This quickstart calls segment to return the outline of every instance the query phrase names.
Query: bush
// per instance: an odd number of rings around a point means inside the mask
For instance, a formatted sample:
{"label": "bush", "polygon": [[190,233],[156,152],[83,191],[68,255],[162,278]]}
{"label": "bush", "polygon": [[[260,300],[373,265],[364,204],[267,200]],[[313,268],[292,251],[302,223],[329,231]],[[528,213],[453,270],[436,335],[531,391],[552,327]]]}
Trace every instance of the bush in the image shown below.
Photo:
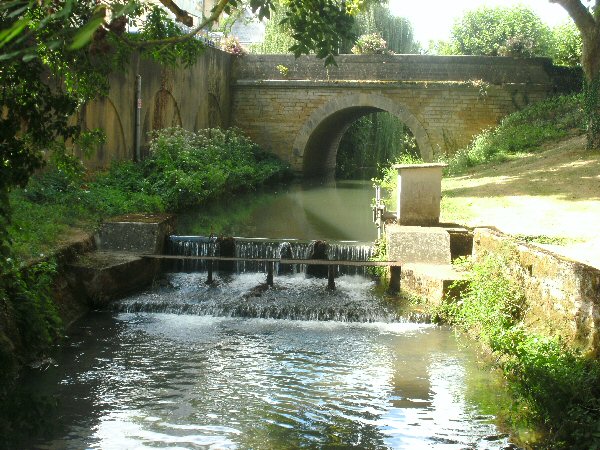
{"label": "bush", "polygon": [[357,54],[384,54],[388,53],[386,41],[383,39],[379,33],[372,33],[360,36],[357,40],[355,44],[352,48],[352,53]]}
{"label": "bush", "polygon": [[552,31],[552,42],[553,42],[551,54],[554,64],[565,66],[573,67],[581,65],[582,49],[582,40],[581,35],[573,21],[570,21],[565,24],[555,27]]}
{"label": "bush", "polygon": [[237,38],[233,36],[227,36],[221,43],[221,49],[226,52],[232,54],[236,56],[242,56],[247,53]]}
{"label": "bush", "polygon": [[447,160],[449,165],[448,173],[453,174],[459,173],[470,167],[488,162],[497,162],[506,160],[515,154],[534,151],[544,143],[562,138],[574,131],[581,132],[585,131],[585,122],[582,104],[584,98],[580,95],[553,97],[525,108],[522,110],[506,116],[496,128],[487,130],[477,135],[468,147],[461,149]]}
{"label": "bush", "polygon": [[492,8],[484,7],[468,12],[459,20],[455,24],[452,30],[451,44],[455,54],[470,55],[504,56],[527,57],[548,55],[551,37],[550,30],[532,10],[521,6],[514,7],[498,7]]}

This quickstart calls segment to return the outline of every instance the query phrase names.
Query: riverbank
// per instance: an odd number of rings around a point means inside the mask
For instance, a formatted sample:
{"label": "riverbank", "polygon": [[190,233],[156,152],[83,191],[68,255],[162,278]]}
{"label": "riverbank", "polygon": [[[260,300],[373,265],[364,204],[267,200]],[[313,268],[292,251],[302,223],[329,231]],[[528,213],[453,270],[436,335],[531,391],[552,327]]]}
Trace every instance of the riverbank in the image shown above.
{"label": "riverbank", "polygon": [[532,154],[520,155],[509,161],[480,166],[461,176],[447,177],[442,180],[442,206],[441,218],[443,222],[459,223],[469,227],[492,226],[507,234],[537,245],[574,260],[600,268],[600,237],[596,227],[600,220],[600,153],[585,150],[585,136],[575,136],[544,146],[542,150]]}

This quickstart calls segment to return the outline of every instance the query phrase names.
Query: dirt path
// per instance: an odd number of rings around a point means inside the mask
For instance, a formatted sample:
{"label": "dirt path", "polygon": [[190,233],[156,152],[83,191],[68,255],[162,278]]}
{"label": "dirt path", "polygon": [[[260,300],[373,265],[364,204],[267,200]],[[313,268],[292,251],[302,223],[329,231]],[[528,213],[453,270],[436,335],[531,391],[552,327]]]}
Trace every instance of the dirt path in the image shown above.
{"label": "dirt path", "polygon": [[472,227],[485,225],[494,226],[504,232],[513,235],[542,236],[550,243],[542,245],[566,256],[600,268],[600,153],[585,151],[585,138],[581,136],[562,141],[542,152],[504,163],[488,166],[470,175],[444,179],[442,183],[442,221],[461,223]]}

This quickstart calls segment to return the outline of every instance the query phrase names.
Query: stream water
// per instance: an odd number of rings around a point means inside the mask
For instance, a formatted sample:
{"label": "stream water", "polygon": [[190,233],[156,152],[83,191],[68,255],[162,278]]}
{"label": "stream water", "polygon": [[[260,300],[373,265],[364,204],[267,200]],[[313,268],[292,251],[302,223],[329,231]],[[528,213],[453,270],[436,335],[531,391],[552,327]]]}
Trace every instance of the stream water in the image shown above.
{"label": "stream water", "polygon": [[[65,345],[45,368],[29,372],[23,384],[38,394],[56,400],[46,434],[23,437],[23,448],[58,449],[134,449],[149,448],[208,449],[384,448],[399,449],[500,449],[517,448],[498,426],[498,412],[510,402],[499,378],[478,362],[474,350],[458,340],[452,330],[424,322],[418,317],[394,306],[379,293],[374,281],[359,275],[339,275],[335,291],[327,290],[327,280],[308,277],[300,270],[277,274],[273,288],[264,286],[265,274],[239,268],[233,273],[217,273],[213,285],[205,284],[206,274],[199,267],[169,274],[151,289],[117,302],[113,311],[91,313],[74,326]],[[342,188],[293,188],[283,193],[266,196],[253,205],[243,200],[226,208],[241,220],[228,222],[229,231],[240,236],[252,230],[255,237],[307,239],[306,225],[317,239],[351,238],[352,225],[369,218],[370,189]],[[208,234],[205,229],[192,229],[193,214],[183,220],[179,234]],[[354,211],[356,218],[347,218],[335,209],[336,203]],[[216,214],[209,223],[227,223]],[[366,233],[356,239],[369,240]]]}

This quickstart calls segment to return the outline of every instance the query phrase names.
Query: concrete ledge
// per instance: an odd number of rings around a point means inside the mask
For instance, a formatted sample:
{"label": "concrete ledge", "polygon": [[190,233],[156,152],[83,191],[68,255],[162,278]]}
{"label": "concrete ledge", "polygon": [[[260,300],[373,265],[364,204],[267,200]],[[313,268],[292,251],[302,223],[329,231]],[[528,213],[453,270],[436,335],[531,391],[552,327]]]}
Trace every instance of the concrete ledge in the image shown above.
{"label": "concrete ledge", "polygon": [[88,300],[95,306],[104,306],[112,300],[122,297],[150,285],[160,268],[160,262],[138,257],[130,253],[94,252],[83,255],[74,262],[69,265],[70,282],[84,293]]}
{"label": "concrete ledge", "polygon": [[166,214],[134,214],[112,218],[103,223],[96,237],[96,242],[97,248],[101,251],[105,251],[128,252],[140,254],[158,254],[163,253],[167,236],[173,233],[175,226],[175,216]]}
{"label": "concrete ledge", "polygon": [[457,299],[465,284],[459,282],[464,280],[465,275],[463,272],[459,272],[451,265],[411,264],[407,264],[402,267],[401,284],[401,292],[426,298],[428,302],[435,305],[439,305],[444,301],[451,301]]}
{"label": "concrete ledge", "polygon": [[427,264],[447,265],[451,263],[450,235],[445,229],[437,227],[404,226],[392,224],[386,227],[386,235],[388,256],[390,260],[400,261],[404,264],[416,263]]}

